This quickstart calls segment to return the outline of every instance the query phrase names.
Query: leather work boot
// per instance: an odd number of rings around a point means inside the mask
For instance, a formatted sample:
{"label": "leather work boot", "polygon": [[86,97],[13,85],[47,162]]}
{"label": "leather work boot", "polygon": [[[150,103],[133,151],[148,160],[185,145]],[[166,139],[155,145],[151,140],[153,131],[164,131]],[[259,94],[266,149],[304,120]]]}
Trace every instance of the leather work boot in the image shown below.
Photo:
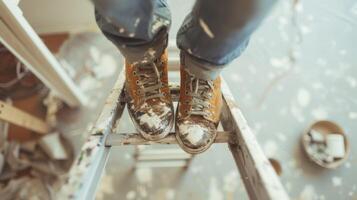
{"label": "leather work boot", "polygon": [[208,149],[214,141],[217,135],[217,131],[216,131],[219,121],[222,99],[220,82],[221,82],[219,77],[215,80],[208,80],[200,79],[190,74],[181,65],[181,76],[180,95],[178,107],[176,115],[176,136],[178,143],[182,148],[185,151],[192,154],[200,153]]}
{"label": "leather work boot", "polygon": [[174,111],[169,89],[168,84],[168,71],[167,67],[168,61],[166,50],[161,57],[151,62],[146,61],[130,64],[126,63],[126,80],[125,84],[126,94],[128,98],[128,110],[131,118],[136,128],[143,137],[148,140],[158,140],[164,138],[172,128],[174,120]]}

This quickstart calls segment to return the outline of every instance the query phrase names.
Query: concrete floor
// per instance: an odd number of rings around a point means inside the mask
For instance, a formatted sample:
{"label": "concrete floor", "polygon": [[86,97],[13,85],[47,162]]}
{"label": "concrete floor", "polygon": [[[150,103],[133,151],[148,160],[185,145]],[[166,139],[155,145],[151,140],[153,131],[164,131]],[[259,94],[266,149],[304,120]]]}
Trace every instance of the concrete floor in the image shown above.
{"label": "concrete floor", "polygon": [[[301,1],[297,10],[297,26],[292,23],[291,3],[286,1],[279,2],[270,15],[252,37],[248,49],[222,73],[228,84],[238,86],[231,89],[266,155],[276,159],[281,163],[283,169],[281,177],[282,182],[292,199],[357,199],[357,170],[356,147],[357,137],[354,133],[357,129],[357,102],[356,98],[357,80],[357,59],[356,55],[357,37],[357,4],[352,0],[341,1],[324,0]],[[110,156],[106,170],[95,199],[209,199],[213,200],[230,199],[248,199],[228,149],[225,145],[215,145],[205,153],[195,157],[187,171],[180,169],[142,169],[133,171],[134,162],[132,158],[133,148],[129,147],[114,148]],[[351,144],[351,153],[347,162],[336,170],[322,169],[307,160],[300,147],[300,135],[310,124],[319,119],[327,119],[335,121],[343,127],[347,134]],[[93,102],[92,107],[73,112],[76,120],[66,120],[66,129],[78,143],[77,148],[84,137],[83,133],[95,119],[114,79],[107,77],[97,89],[87,91]],[[122,60],[115,48],[99,34],[92,34],[86,40],[84,50],[89,46],[93,46],[113,57],[119,67]],[[173,24],[170,38],[175,39],[174,35],[193,2],[188,0],[169,1],[173,14]],[[126,113],[119,126],[122,131],[134,131]],[[81,41],[84,36],[78,35],[72,38],[72,42]],[[297,62],[288,59],[289,52],[293,52]],[[297,35],[301,35],[301,42],[294,42]]]}

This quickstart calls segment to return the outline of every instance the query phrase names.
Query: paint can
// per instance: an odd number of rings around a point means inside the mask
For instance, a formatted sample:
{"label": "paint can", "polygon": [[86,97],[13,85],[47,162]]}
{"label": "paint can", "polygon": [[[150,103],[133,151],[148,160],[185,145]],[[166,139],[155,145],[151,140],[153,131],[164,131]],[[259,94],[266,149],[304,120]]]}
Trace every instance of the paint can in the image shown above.
{"label": "paint can", "polygon": [[338,167],[342,165],[348,158],[350,151],[350,145],[347,137],[343,129],[337,124],[331,121],[325,120],[321,120],[323,121],[318,121],[309,126],[307,130],[303,134],[301,140],[304,152],[310,160],[319,166],[325,168],[329,169],[333,169]]}

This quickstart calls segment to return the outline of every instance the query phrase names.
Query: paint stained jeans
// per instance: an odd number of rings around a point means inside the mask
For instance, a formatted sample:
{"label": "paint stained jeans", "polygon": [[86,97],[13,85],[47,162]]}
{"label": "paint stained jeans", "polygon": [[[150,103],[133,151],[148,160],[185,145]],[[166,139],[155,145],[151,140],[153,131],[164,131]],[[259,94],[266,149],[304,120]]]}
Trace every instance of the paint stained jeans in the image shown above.
{"label": "paint stained jeans", "polygon": [[[177,44],[181,51],[181,60],[186,66],[188,71],[201,78],[208,79],[214,79],[225,66],[234,59],[238,57],[244,51],[248,44],[249,38],[252,33],[257,27],[276,0],[197,0],[192,10],[185,19],[177,35]],[[116,45],[124,56],[130,63],[137,62],[146,59],[155,59],[161,55],[168,43],[168,32],[171,21],[170,11],[165,0],[93,0],[95,5],[95,12],[98,25],[106,37]],[[176,0],[183,3],[186,1]]]}

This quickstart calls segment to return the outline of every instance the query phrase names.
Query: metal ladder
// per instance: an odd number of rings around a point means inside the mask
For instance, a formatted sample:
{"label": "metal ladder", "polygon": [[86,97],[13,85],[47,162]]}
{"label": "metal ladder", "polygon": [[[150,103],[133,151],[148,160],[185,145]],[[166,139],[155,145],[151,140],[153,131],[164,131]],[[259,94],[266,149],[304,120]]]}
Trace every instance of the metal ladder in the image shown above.
{"label": "metal ladder", "polygon": [[[93,128],[90,134],[86,140],[66,179],[65,183],[57,194],[58,199],[94,199],[97,186],[105,167],[112,146],[133,145],[172,144],[177,144],[174,133],[170,133],[167,137],[159,141],[148,141],[142,138],[139,133],[117,133],[113,132],[114,125],[121,117],[126,104],[123,90],[125,78],[124,68],[118,78],[106,101],[102,111]],[[227,143],[240,173],[247,192],[250,199],[257,200],[285,200],[289,198],[273,168],[261,149],[256,139],[242,113],[236,103],[230,91],[226,82],[222,79],[222,84],[223,106],[221,116],[221,125],[224,131],[219,131],[214,143]],[[170,160],[174,159],[182,161],[171,165],[158,165],[161,166],[187,166],[192,157],[191,155],[183,154],[176,151],[167,152],[158,156],[157,152],[142,153],[138,148],[135,153],[137,161],[150,161],[150,162]],[[179,59],[174,57],[171,61],[169,57],[169,71],[178,71],[179,67]],[[173,101],[178,101],[179,91],[179,87],[171,85],[170,88]],[[169,55],[171,50],[176,50],[169,43]]]}

